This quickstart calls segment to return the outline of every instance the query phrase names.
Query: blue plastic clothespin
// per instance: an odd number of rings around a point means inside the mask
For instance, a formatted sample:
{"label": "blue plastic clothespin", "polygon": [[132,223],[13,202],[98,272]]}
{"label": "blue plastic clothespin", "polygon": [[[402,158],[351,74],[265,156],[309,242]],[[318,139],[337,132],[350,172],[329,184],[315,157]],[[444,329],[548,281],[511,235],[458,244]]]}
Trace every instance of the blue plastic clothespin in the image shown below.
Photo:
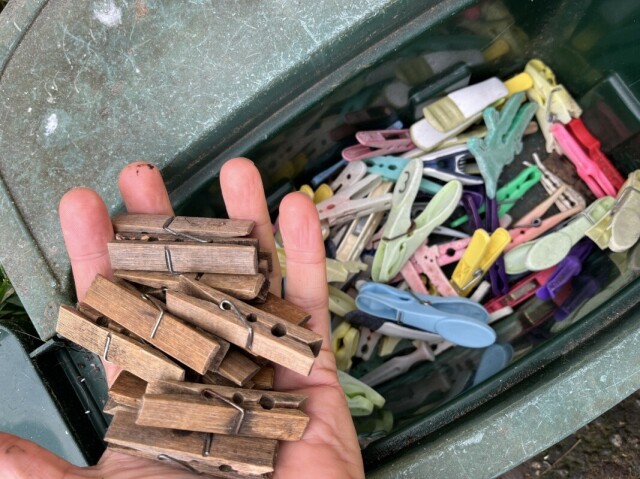
{"label": "blue plastic clothespin", "polygon": [[356,303],[359,309],[369,314],[397,322],[397,323],[437,333],[447,340],[465,347],[478,348],[486,347],[494,343],[496,338],[495,331],[487,324],[489,316],[486,310],[476,302],[461,297],[440,297],[413,293],[399,290],[393,287],[378,283],[367,283],[362,286],[356,299]]}

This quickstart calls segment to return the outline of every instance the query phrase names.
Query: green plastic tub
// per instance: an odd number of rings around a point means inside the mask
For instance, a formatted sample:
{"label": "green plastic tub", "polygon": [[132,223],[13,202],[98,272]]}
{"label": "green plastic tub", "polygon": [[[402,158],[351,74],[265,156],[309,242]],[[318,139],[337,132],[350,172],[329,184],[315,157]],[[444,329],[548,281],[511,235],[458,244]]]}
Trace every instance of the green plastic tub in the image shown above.
{"label": "green plastic tub", "polygon": [[[341,148],[352,143],[355,130],[397,118],[407,123],[408,109],[390,110],[380,94],[401,69],[411,65],[419,83],[432,73],[415,65],[421,54],[470,51],[472,80],[515,75],[534,56],[546,62],[583,107],[585,124],[601,138],[604,150],[624,174],[640,167],[640,58],[634,52],[640,38],[640,3],[622,0],[368,1],[225,3],[202,0],[187,3],[153,0],[12,0],[0,16],[0,245],[0,258],[29,313],[32,324],[4,329],[2,335],[21,339],[30,327],[46,344],[21,341],[21,365],[36,372],[43,386],[33,401],[52,399],[66,428],[51,424],[49,432],[31,437],[79,464],[92,463],[100,456],[106,421],[101,412],[105,394],[101,365],[94,356],[62,346],[54,338],[57,305],[73,301],[70,270],[57,220],[57,204],[64,191],[80,184],[98,190],[114,214],[123,208],[115,186],[118,172],[127,163],[141,159],[159,164],[177,209],[184,215],[223,215],[217,180],[219,169],[227,158],[245,154],[261,168],[274,212],[279,199],[337,161]],[[362,450],[370,477],[493,477],[511,468],[584,425],[640,387],[640,325],[638,321],[640,254],[637,248],[626,255],[601,254],[587,268],[602,275],[602,290],[563,322],[516,346],[517,359],[497,375],[463,392],[420,401],[395,416],[394,429]],[[412,385],[446,372],[446,365],[475,361],[473,353],[457,348],[379,389],[392,404]],[[9,419],[8,399],[0,405],[0,429],[26,434]],[[541,136],[527,139],[525,152],[540,151]],[[2,369],[3,381],[17,374],[18,366]]]}

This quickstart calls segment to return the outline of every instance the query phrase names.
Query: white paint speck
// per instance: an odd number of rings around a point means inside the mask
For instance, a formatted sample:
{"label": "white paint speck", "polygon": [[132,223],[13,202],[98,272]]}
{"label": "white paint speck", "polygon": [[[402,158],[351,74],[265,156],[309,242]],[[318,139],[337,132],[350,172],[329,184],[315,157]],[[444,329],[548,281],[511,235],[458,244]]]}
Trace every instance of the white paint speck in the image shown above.
{"label": "white paint speck", "polygon": [[461,446],[468,446],[472,444],[477,444],[481,442],[484,436],[484,432],[478,432],[472,436],[468,439],[460,443]]}
{"label": "white paint speck", "polygon": [[31,113],[32,112],[32,108],[30,106],[27,111],[29,113]]}
{"label": "white paint speck", "polygon": [[57,115],[54,113],[47,118],[47,121],[45,127],[45,133],[44,131],[45,136],[49,136],[54,133],[58,126],[58,119]]}
{"label": "white paint speck", "polygon": [[94,7],[94,14],[95,18],[103,24],[108,27],[115,27],[121,24],[122,10],[118,7],[116,5],[114,0],[106,0],[102,5]]}

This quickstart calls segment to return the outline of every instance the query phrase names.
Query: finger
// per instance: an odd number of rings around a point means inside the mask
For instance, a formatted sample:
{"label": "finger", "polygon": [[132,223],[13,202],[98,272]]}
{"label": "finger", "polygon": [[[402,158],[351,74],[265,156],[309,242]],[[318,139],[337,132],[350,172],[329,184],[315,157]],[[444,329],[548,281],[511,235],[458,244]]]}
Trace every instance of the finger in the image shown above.
{"label": "finger", "polygon": [[128,213],[151,214],[160,214],[173,215],[173,209],[163,180],[158,168],[150,163],[142,162],[135,162],[124,167],[120,174],[118,182],[120,191]]}
{"label": "finger", "polygon": [[59,214],[61,227],[67,251],[70,259],[78,300],[82,301],[88,288],[97,274],[111,276],[112,271],[107,248],[107,244],[113,237],[113,229],[106,206],[98,194],[92,190],[85,188],[76,188],[66,193],[62,198],[59,205]]}
{"label": "finger", "polygon": [[45,477],[55,479],[59,479],[66,477],[65,474],[72,476],[72,471],[77,468],[54,454],[30,441],[8,434],[0,433],[0,479],[36,477]]}
{"label": "finger", "polygon": [[285,293],[286,298],[309,313],[312,317],[307,324],[310,329],[323,336],[324,343],[329,344],[329,334],[328,293],[325,259],[325,251],[321,228],[316,207],[308,197],[301,193],[291,193],[284,198],[280,206],[280,229],[282,236],[285,250],[287,275]]}
{"label": "finger", "polygon": [[235,158],[225,163],[221,169],[220,178],[222,192],[229,218],[253,220],[255,225],[251,236],[259,239],[260,249],[271,253],[273,261],[273,270],[270,276],[270,291],[280,297],[281,292],[281,273],[277,255],[272,225],[267,205],[263,186],[259,171],[251,161],[245,158]]}

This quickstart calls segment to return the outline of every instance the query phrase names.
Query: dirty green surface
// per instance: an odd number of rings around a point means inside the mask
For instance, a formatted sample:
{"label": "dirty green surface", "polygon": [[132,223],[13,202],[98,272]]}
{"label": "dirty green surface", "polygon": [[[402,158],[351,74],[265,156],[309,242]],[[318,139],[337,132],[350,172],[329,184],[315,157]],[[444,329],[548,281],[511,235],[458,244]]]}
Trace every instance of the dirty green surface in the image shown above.
{"label": "dirty green surface", "polygon": [[[90,186],[102,194],[111,212],[122,206],[115,184],[118,172],[128,162],[143,159],[161,166],[177,204],[187,199],[197,186],[212,178],[223,160],[250,147],[247,143],[236,144],[243,135],[250,135],[254,143],[262,140],[295,109],[304,109],[304,101],[291,102],[304,92],[309,103],[366,64],[369,58],[354,59],[393,31],[393,41],[381,48],[392,48],[393,42],[402,41],[402,29],[417,29],[424,14],[436,19],[461,2],[451,2],[442,7],[429,7],[438,3],[382,0],[317,2],[235,2],[231,4],[203,0],[189,3],[142,0],[127,2],[111,0],[12,0],[0,17],[0,174],[2,181],[0,187],[0,241],[15,243],[13,251],[0,252],[0,262],[4,265],[42,338],[53,335],[56,304],[69,298],[70,282],[67,260],[56,216],[57,203],[64,192],[75,185]],[[288,114],[278,117],[278,111],[284,108]]]}

